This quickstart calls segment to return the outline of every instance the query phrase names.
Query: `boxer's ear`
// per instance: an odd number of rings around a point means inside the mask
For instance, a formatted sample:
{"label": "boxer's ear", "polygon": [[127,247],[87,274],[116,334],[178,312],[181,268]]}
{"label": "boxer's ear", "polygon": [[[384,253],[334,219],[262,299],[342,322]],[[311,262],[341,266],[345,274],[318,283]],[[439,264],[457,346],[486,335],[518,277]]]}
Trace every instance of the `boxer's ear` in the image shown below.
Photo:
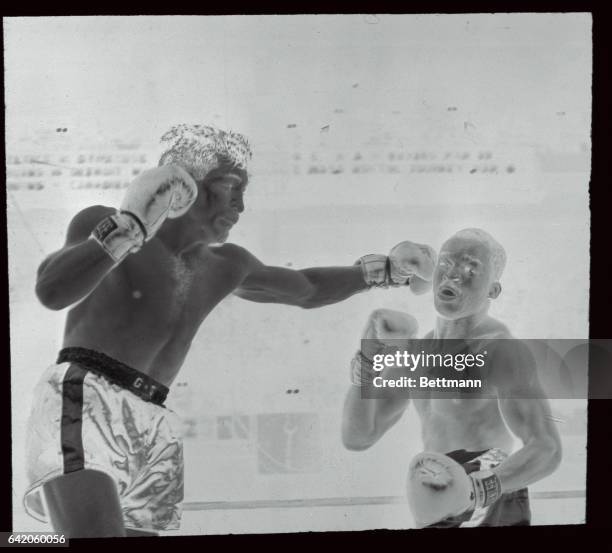
{"label": "boxer's ear", "polygon": [[496,299],[499,295],[501,292],[502,288],[500,283],[499,282],[495,282],[490,286],[488,298],[492,299]]}

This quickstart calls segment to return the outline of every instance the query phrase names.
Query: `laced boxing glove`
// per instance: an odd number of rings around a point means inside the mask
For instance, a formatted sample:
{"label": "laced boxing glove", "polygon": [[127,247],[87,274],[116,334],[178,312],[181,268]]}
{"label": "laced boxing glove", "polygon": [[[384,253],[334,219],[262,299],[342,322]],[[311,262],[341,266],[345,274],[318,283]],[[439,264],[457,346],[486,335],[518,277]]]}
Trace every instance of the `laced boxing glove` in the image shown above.
{"label": "laced boxing glove", "polygon": [[388,256],[377,254],[371,254],[361,257],[355,264],[361,264],[365,282],[370,286],[376,286],[383,287],[409,285],[413,293],[422,294],[430,289],[436,260],[436,253],[430,246],[404,241],[393,247]]}
{"label": "laced boxing glove", "polygon": [[[502,494],[501,482],[496,474],[489,468],[467,474],[466,469],[449,456],[434,452],[423,452],[415,456],[409,466],[407,485],[407,499],[417,528],[421,528],[470,511],[488,506],[495,502]],[[506,457],[500,450],[491,449],[482,456],[484,460],[481,466],[493,467]]]}
{"label": "laced boxing glove", "polygon": [[117,264],[130,253],[138,251],[144,243],[152,238],[167,218],[177,218],[184,214],[194,202],[198,193],[196,183],[187,171],[177,165],[169,164],[143,172],[129,186],[118,212],[102,220],[96,227],[91,235]]}

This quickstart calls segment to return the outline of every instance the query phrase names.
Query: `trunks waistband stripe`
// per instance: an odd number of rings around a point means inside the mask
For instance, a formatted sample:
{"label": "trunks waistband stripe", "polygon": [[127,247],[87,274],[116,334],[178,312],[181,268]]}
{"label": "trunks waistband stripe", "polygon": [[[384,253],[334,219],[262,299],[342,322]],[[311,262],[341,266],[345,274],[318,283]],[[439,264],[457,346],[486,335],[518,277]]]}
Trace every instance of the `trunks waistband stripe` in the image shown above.
{"label": "trunks waistband stripe", "polygon": [[78,365],[72,363],[65,374],[63,381],[61,430],[61,444],[64,470],[65,474],[84,469],[84,455],[82,437],[83,384],[87,371]]}
{"label": "trunks waistband stripe", "polygon": [[84,369],[102,375],[110,381],[133,393],[142,399],[162,406],[169,391],[167,387],[148,376],[100,352],[80,347],[63,348],[59,353],[57,363],[71,362],[79,365]]}

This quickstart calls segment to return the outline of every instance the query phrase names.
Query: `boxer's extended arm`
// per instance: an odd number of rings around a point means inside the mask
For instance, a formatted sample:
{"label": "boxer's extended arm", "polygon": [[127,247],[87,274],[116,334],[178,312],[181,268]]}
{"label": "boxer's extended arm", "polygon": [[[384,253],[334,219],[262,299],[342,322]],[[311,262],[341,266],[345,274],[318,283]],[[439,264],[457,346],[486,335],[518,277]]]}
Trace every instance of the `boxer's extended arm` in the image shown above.
{"label": "boxer's extended arm", "polygon": [[292,270],[287,268],[266,266],[253,258],[249,274],[234,293],[240,297],[251,301],[271,303],[279,303],[298,306],[304,308],[314,308],[339,302],[359,292],[368,288],[364,280],[359,266],[311,268],[300,270]]}
{"label": "boxer's extended arm", "polygon": [[290,304],[306,308],[313,308],[336,303],[373,286],[409,286],[412,292],[418,294],[424,293],[430,288],[436,254],[429,246],[404,241],[394,247],[388,256],[372,254],[361,257],[354,266],[340,267],[311,268],[300,270],[294,270],[278,267],[266,266],[245,250],[236,246],[230,246],[246,262],[247,268],[244,280],[234,293],[240,297],[251,301]]}
{"label": "boxer's extended arm", "polygon": [[509,348],[502,347],[500,352],[496,352],[493,378],[499,394],[498,400],[501,412],[508,427],[523,442],[523,447],[511,455],[493,470],[500,479],[503,492],[516,490],[527,486],[551,474],[560,464],[562,453],[561,443],[558,431],[552,419],[549,404],[542,391],[537,374],[534,358],[524,344],[517,345],[513,340],[512,352]]}
{"label": "boxer's extended arm", "polygon": [[101,206],[94,206],[85,209],[76,215],[70,223],[65,244],[61,249],[48,256],[41,264],[38,270],[36,285],[36,295],[45,307],[56,310],[62,309],[82,299],[92,292],[102,280],[115,266],[115,262],[99,245],[90,235],[97,224],[107,216],[115,212],[113,208]]}

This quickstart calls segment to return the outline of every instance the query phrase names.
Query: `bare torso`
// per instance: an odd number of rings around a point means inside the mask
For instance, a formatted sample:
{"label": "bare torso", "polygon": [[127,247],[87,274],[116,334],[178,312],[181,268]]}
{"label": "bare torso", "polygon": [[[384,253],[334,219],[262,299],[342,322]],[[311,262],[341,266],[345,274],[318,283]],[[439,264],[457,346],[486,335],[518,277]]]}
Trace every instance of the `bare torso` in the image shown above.
{"label": "bare torso", "polygon": [[[452,399],[431,398],[427,399],[414,399],[414,404],[421,421],[421,435],[425,450],[436,451],[445,453],[459,449],[475,451],[493,448],[499,448],[508,453],[512,452],[514,439],[507,428],[500,411],[497,399],[478,398],[478,393],[471,392],[466,398],[456,396]],[[469,339],[511,338],[511,336],[506,326],[489,316],[476,333],[470,334]],[[425,338],[433,338],[433,330]]]}
{"label": "bare torso", "polygon": [[215,306],[238,286],[246,274],[246,250],[231,244],[215,247],[196,244],[177,255],[169,251],[159,239],[154,238],[141,251],[132,255],[106,276],[95,290],[68,313],[64,338],[64,347],[77,346],[100,351],[146,374],[168,386],[176,376],[185,358],[199,326]]}

